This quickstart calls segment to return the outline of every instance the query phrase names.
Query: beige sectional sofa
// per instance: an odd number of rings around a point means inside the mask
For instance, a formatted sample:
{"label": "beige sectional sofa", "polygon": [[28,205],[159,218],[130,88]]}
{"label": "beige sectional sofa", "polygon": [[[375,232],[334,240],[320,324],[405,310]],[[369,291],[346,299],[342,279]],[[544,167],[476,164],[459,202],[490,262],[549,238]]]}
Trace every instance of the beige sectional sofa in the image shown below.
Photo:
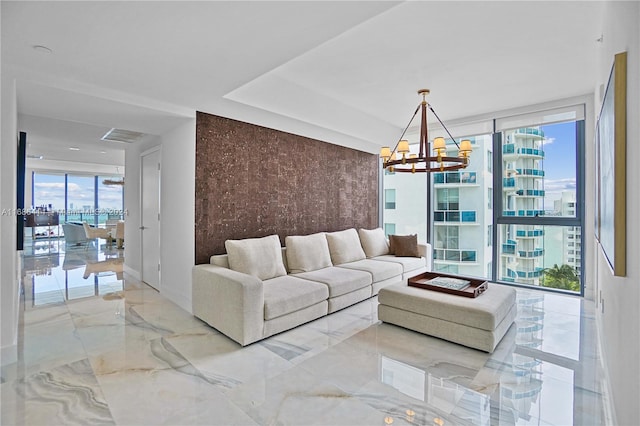
{"label": "beige sectional sofa", "polygon": [[316,319],[376,295],[381,288],[405,281],[408,277],[430,270],[431,248],[427,245],[418,245],[418,257],[399,257],[389,253],[389,246],[382,229],[352,229],[342,231],[301,236],[289,236],[285,238],[285,247],[281,247],[278,236],[240,240],[229,240],[224,243],[228,254],[211,256],[210,263],[193,267],[193,314],[243,346]]}

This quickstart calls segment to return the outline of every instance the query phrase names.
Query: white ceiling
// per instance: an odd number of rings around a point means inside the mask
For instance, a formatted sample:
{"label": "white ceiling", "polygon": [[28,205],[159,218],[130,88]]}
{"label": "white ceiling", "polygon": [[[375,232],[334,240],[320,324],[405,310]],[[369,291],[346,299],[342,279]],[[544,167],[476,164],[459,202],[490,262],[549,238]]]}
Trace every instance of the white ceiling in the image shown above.
{"label": "white ceiling", "polygon": [[[111,126],[159,135],[201,111],[221,115],[372,152],[396,140],[419,101],[416,89],[431,88],[430,102],[444,121],[589,93],[595,88],[595,63],[601,3],[589,1],[548,2],[500,1],[331,2],[327,1],[253,2],[224,1],[106,2],[47,2],[1,1],[2,73],[17,78],[18,112],[32,118],[20,124],[35,126],[39,116],[94,126],[95,133]],[[26,127],[32,147],[53,142]],[[49,55],[32,48],[41,44],[53,50]],[[77,134],[98,145],[83,129]],[[60,125],[71,133],[74,126]]]}

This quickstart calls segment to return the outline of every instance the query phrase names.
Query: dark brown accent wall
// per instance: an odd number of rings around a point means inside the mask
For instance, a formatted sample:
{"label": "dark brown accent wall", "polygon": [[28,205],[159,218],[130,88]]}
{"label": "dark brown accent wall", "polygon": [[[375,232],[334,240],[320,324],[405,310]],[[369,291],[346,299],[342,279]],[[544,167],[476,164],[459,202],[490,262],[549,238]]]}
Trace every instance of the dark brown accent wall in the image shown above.
{"label": "dark brown accent wall", "polygon": [[208,263],[210,255],[225,253],[224,240],[260,237],[273,234],[279,235],[282,245],[287,235],[303,235],[324,231],[330,232],[350,228],[374,228],[378,226],[378,159],[375,155],[296,135],[199,112],[196,119],[195,240],[196,264]]}

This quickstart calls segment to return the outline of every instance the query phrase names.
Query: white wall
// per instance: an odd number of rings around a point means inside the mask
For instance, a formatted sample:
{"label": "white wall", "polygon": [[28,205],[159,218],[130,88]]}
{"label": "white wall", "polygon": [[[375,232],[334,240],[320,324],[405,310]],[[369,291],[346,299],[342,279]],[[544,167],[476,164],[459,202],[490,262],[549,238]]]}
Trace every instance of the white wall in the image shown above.
{"label": "white wall", "polygon": [[12,210],[16,208],[16,173],[17,137],[17,104],[15,79],[6,77],[6,73],[2,76],[1,87],[1,115],[0,172],[1,179],[0,188],[0,208],[8,210],[0,216],[0,303],[1,309],[0,328],[1,353],[0,362],[3,365],[17,361],[17,326],[19,307],[18,255],[16,248],[16,216]]}
{"label": "white wall", "polygon": [[[160,293],[191,313],[191,269],[195,262],[195,178],[195,119],[190,119],[184,124],[143,145],[128,147],[125,156],[126,160],[125,173],[128,182],[140,182],[140,153],[154,146],[161,145],[161,237],[161,249],[160,253],[161,273]],[[129,213],[125,220],[132,225],[125,226],[125,271],[139,278],[141,263],[139,247],[141,238],[138,228],[140,221],[139,196],[139,185],[130,185],[125,185],[125,208]]]}
{"label": "white wall", "polygon": [[[636,164],[640,156],[640,122],[638,118],[640,114],[640,33],[637,26],[640,21],[640,2],[605,2],[602,31],[603,39],[598,58],[598,85],[606,85],[613,61],[614,54],[624,51],[628,51],[627,87],[627,276],[620,278],[613,276],[600,250],[596,247],[595,263],[597,282],[601,297],[597,316],[606,371],[609,381],[616,423],[623,425],[637,424],[640,417],[640,405],[637,400],[640,393],[640,303],[640,263],[638,259],[640,248],[640,201],[638,190],[640,183],[640,169]],[[601,100],[599,87],[596,92],[596,114],[600,110]]]}
{"label": "white wall", "polygon": [[162,293],[187,311],[191,313],[191,271],[195,261],[195,160],[196,124],[194,119],[162,136],[161,206],[161,279]]}

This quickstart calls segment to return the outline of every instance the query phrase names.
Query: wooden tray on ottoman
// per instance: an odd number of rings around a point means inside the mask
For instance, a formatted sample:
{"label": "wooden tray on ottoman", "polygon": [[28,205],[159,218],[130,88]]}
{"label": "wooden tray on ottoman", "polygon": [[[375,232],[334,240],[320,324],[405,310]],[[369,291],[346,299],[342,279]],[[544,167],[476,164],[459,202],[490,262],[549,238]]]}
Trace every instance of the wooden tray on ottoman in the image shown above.
{"label": "wooden tray on ottoman", "polygon": [[[440,292],[457,295],[465,297],[474,298],[482,294],[487,289],[488,285],[487,281],[485,280],[447,274],[436,272],[426,272],[408,279],[408,285],[414,287]],[[460,290],[430,284],[429,281],[437,277],[442,277],[468,281],[470,283],[467,287]]]}

